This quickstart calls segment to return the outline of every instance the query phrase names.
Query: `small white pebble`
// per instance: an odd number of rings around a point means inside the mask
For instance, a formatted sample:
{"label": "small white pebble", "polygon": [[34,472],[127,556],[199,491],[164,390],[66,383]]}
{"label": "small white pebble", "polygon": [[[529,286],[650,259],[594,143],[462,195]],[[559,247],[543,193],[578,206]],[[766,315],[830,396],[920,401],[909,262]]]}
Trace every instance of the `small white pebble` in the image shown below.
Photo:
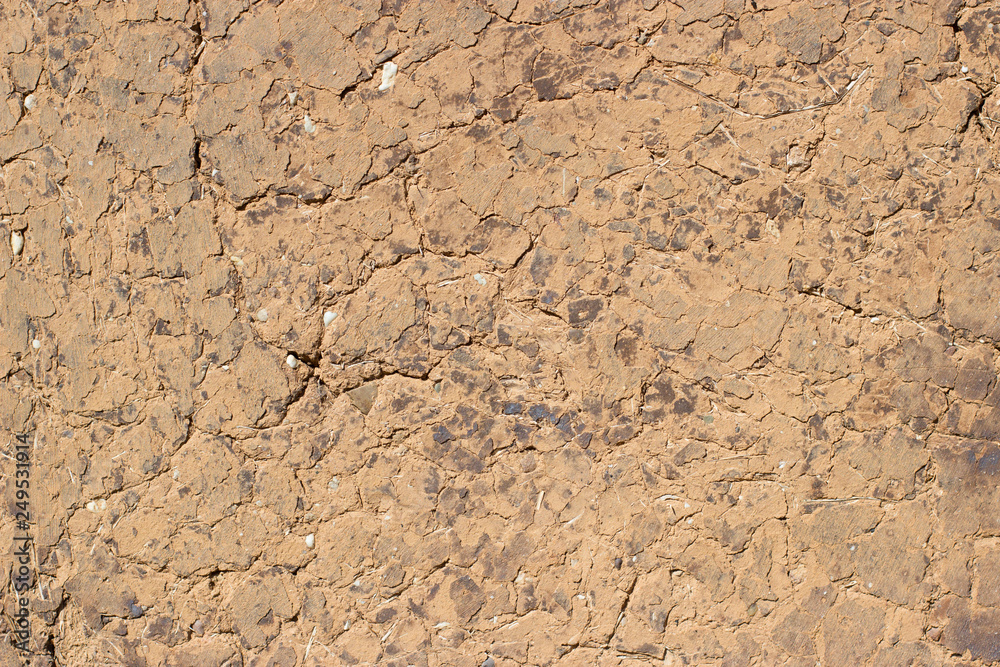
{"label": "small white pebble", "polygon": [[394,85],[394,81],[398,70],[398,66],[390,61],[383,64],[382,79],[378,91],[385,91],[389,89]]}
{"label": "small white pebble", "polygon": [[32,347],[36,350],[40,349],[41,345],[41,341],[35,338],[32,342]]}
{"label": "small white pebble", "polygon": [[24,238],[22,233],[18,231],[12,231],[11,234],[10,243],[13,255],[16,256],[20,255],[23,249],[24,243]]}
{"label": "small white pebble", "polygon": [[305,537],[305,543],[308,548],[313,548],[315,544],[315,538],[314,534],[310,534]]}
{"label": "small white pebble", "polygon": [[328,484],[328,488],[332,491],[336,491],[339,487],[339,481],[337,477],[333,477]]}
{"label": "small white pebble", "polygon": [[288,366],[292,368],[296,368],[299,363],[299,361],[293,354],[289,354],[286,358],[286,362]]}
{"label": "small white pebble", "polygon": [[316,130],[316,125],[314,121],[307,115],[306,115],[303,122],[304,128],[307,133],[314,133]]}
{"label": "small white pebble", "polygon": [[872,317],[870,321],[874,324],[878,324],[880,322],[880,318],[878,317]]}
{"label": "small white pebble", "polygon": [[482,286],[486,286],[487,282],[486,280],[481,274],[477,273],[474,276],[474,280]]}
{"label": "small white pebble", "polygon": [[324,326],[329,326],[337,316],[336,312],[326,311],[323,317]]}
{"label": "small white pebble", "polygon": [[30,94],[25,97],[24,102],[24,107],[29,110],[33,109],[36,104],[36,99],[34,94]]}
{"label": "small white pebble", "polygon": [[103,511],[107,508],[107,501],[104,499],[100,499],[96,501],[90,501],[86,504],[86,508],[90,511],[95,513]]}
{"label": "small white pebble", "polygon": [[266,322],[268,318],[269,314],[266,308],[261,308],[256,315],[256,319],[261,322]]}
{"label": "small white pebble", "polygon": [[967,73],[969,72],[969,68],[968,67],[963,65],[961,68],[961,72],[963,73]]}
{"label": "small white pebble", "polygon": [[288,94],[288,100],[290,105],[294,105],[296,103],[299,93],[294,91],[289,93]]}

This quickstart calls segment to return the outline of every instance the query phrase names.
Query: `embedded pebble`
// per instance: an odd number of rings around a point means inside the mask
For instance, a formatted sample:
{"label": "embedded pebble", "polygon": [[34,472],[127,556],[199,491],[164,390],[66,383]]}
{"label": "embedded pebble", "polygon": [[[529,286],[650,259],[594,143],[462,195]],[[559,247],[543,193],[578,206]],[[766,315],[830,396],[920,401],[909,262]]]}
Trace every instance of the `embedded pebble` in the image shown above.
{"label": "embedded pebble", "polygon": [[316,125],[314,121],[307,115],[304,118],[303,125],[306,132],[311,134],[316,131]]}
{"label": "embedded pebble", "polygon": [[394,81],[398,70],[398,66],[390,61],[383,64],[381,84],[378,89],[380,91],[385,91],[389,89],[394,85]]}
{"label": "embedded pebble", "polygon": [[256,314],[256,319],[261,322],[266,322],[268,318],[269,314],[266,308],[261,308]]}
{"label": "embedded pebble", "polygon": [[487,283],[486,279],[479,273],[474,274],[474,278],[478,284],[482,285],[480,286],[485,286]]}
{"label": "embedded pebble", "polygon": [[36,104],[36,99],[34,94],[30,94],[25,97],[24,101],[24,105],[25,109],[30,110],[34,108]]}
{"label": "embedded pebble", "polygon": [[100,499],[96,501],[90,501],[86,504],[86,508],[90,511],[94,513],[98,512],[103,511],[107,508],[107,501],[104,499]]}
{"label": "embedded pebble", "polygon": [[196,635],[201,636],[204,634],[204,622],[200,619],[196,620],[192,626],[192,630]]}
{"label": "embedded pebble", "polygon": [[289,93],[288,94],[288,100],[290,105],[294,105],[296,102],[298,98],[299,93],[294,91]]}
{"label": "embedded pebble", "polygon": [[36,350],[40,349],[41,345],[41,341],[38,339],[34,339],[32,342],[32,347]]}
{"label": "embedded pebble", "polygon": [[289,354],[286,358],[286,362],[288,366],[294,369],[299,365],[299,361],[293,354]]}
{"label": "embedded pebble", "polygon": [[305,537],[305,543],[308,548],[313,548],[315,544],[315,538],[314,534],[310,534]]}
{"label": "embedded pebble", "polygon": [[12,231],[10,241],[11,249],[14,256],[20,255],[23,249],[24,243],[24,239],[23,234],[19,231]]}
{"label": "embedded pebble", "polygon": [[329,326],[337,316],[336,312],[326,311],[323,317],[324,326]]}

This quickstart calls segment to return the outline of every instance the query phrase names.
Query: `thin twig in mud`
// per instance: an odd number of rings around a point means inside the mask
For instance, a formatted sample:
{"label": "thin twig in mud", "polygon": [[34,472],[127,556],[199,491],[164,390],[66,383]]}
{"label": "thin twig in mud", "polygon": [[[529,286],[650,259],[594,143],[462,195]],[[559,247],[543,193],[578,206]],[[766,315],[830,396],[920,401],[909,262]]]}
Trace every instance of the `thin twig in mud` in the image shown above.
{"label": "thin twig in mud", "polygon": [[881,502],[883,499],[865,496],[852,496],[854,497],[822,499],[811,499],[805,500],[802,502],[811,503],[828,503],[853,502],[863,500],[868,500]]}
{"label": "thin twig in mud", "polygon": [[105,638],[104,641],[109,645],[124,659],[125,655],[118,647],[117,645],[108,639]]}
{"label": "thin twig in mud", "polygon": [[834,95],[839,96],[841,93],[821,75],[822,74],[817,73],[819,80],[829,87],[834,94]]}
{"label": "thin twig in mud", "polygon": [[949,170],[938,162],[926,155],[926,153],[921,153],[922,157],[936,165],[940,168],[945,169],[949,174],[951,170]]}
{"label": "thin twig in mud", "polygon": [[897,310],[893,309],[893,311],[898,317],[907,321],[921,329],[923,331],[927,333],[928,329],[915,320],[901,313]]}
{"label": "thin twig in mud", "polygon": [[307,660],[319,626],[315,626],[304,653],[303,661]]}
{"label": "thin twig in mud", "polygon": [[843,101],[862,79],[866,76],[870,69],[870,67],[862,71],[860,75],[849,83],[844,90],[833,99],[803,107],[778,111],[767,114],[761,114],[744,111],[700,90],[669,75],[665,75],[666,79],[706,99],[724,107],[733,113],[744,117],[765,120],[791,114],[814,110],[838,104]]}
{"label": "thin twig in mud", "polygon": [[516,308],[508,302],[505,303],[509,311],[523,319],[529,322],[533,323],[534,321],[533,319]]}
{"label": "thin twig in mud", "polygon": [[728,130],[723,123],[720,123],[718,127],[732,144],[735,147],[740,151],[749,153],[742,148]]}

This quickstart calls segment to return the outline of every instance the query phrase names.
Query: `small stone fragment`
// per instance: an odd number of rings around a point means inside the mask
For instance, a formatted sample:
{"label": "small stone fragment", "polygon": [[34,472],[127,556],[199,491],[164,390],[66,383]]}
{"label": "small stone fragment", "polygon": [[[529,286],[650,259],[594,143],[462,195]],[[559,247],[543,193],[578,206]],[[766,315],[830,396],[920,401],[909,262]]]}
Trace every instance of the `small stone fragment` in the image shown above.
{"label": "small stone fragment", "polygon": [[305,543],[308,548],[313,548],[315,544],[315,534],[310,534],[305,537]]}
{"label": "small stone fragment", "polygon": [[24,105],[25,109],[30,110],[34,108],[36,104],[36,99],[34,94],[30,94],[25,97],[24,101]]}
{"label": "small stone fragment", "polygon": [[11,234],[10,245],[14,256],[19,256],[23,250],[24,242],[23,234],[19,231],[12,231]]}
{"label": "small stone fragment", "polygon": [[479,273],[474,274],[474,278],[478,284],[482,285],[480,286],[485,286],[487,283],[486,279]]}
{"label": "small stone fragment", "polygon": [[293,354],[289,354],[286,358],[286,362],[289,367],[294,369],[299,365],[299,361]]}
{"label": "small stone fragment", "polygon": [[385,91],[389,89],[394,85],[394,81],[398,70],[398,66],[390,61],[383,64],[381,85],[379,87],[379,91]]}
{"label": "small stone fragment", "polygon": [[296,102],[299,94],[295,91],[288,93],[288,100],[290,105],[295,105]]}
{"label": "small stone fragment", "polygon": [[204,623],[201,619],[197,619],[192,626],[192,630],[196,635],[201,636],[204,634]]}
{"label": "small stone fragment", "polygon": [[266,322],[268,318],[269,314],[266,308],[261,308],[256,315],[256,319],[261,322]]}
{"label": "small stone fragment", "polygon": [[326,311],[323,317],[324,326],[329,326],[337,316],[336,312]]}
{"label": "small stone fragment", "polygon": [[41,341],[35,338],[32,342],[32,347],[36,350],[40,349],[41,345]]}
{"label": "small stone fragment", "polygon": [[306,132],[311,134],[316,131],[316,125],[314,121],[306,114],[304,117],[303,125]]}
{"label": "small stone fragment", "polygon": [[86,508],[90,511],[94,513],[104,511],[107,507],[107,501],[104,499],[100,499],[96,501],[90,501],[86,504]]}
{"label": "small stone fragment", "polygon": [[495,667],[495,662],[493,658],[489,656],[483,662],[481,667]]}

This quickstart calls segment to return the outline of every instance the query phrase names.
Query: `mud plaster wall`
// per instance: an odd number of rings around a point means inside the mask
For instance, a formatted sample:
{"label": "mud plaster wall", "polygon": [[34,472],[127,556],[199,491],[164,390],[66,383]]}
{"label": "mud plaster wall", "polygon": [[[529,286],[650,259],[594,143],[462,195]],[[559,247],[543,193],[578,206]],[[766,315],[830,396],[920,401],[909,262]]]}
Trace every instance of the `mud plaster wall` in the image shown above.
{"label": "mud plaster wall", "polygon": [[[0,426],[33,442],[36,558],[32,665],[480,665],[489,657],[498,665],[984,665],[1000,660],[1000,487],[998,137],[999,2],[725,0],[396,2],[114,2],[4,2],[1,42]],[[12,461],[4,457],[2,541],[14,536]],[[384,62],[399,66],[393,85],[380,92]],[[5,241],[16,230],[26,239],[18,256]]]}

